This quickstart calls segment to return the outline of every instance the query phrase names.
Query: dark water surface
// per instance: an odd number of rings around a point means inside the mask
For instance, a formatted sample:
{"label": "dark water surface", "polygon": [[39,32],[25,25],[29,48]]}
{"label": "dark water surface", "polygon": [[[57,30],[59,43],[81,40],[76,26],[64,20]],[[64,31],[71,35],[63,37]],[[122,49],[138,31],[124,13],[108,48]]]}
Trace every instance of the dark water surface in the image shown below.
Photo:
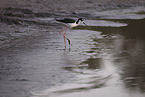
{"label": "dark water surface", "polygon": [[[63,37],[57,32],[63,27],[60,24],[54,21],[54,18],[48,17],[35,18],[35,22],[33,21],[31,26],[23,26],[22,28],[16,25],[8,26],[15,28],[16,33],[14,34],[3,32],[6,30],[1,31],[1,44],[3,44],[1,52],[0,64],[0,97],[144,97],[145,93],[145,20],[144,7],[137,7],[128,9],[104,11],[93,13],[94,17],[100,17],[98,18],[86,18],[85,21],[89,26],[84,26],[83,24],[75,28],[67,31],[67,36],[71,41],[71,46],[67,45],[67,49],[64,49]],[[14,38],[9,41],[6,40],[13,35]],[[24,20],[24,24],[30,22],[30,20]],[[23,37],[16,38],[15,36],[23,35]],[[47,22],[50,25],[47,28]],[[23,32],[19,32],[20,29]]]}

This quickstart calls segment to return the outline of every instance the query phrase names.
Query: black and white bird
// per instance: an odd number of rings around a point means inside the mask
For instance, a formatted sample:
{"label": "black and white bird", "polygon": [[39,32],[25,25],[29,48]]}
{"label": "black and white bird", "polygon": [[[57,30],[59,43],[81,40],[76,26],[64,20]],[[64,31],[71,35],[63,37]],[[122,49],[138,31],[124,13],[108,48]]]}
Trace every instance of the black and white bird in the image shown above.
{"label": "black and white bird", "polygon": [[[85,23],[83,18],[79,18],[76,20],[68,18],[64,18],[66,19],[56,19],[56,21],[60,22],[66,25],[66,27],[65,27],[59,32],[64,38],[65,47],[66,49],[66,40],[65,39],[67,39],[70,46],[70,40],[65,36],[66,34],[66,32],[68,28],[72,28],[77,26],[81,23],[84,23],[87,27],[87,24]],[[65,30],[64,35],[62,32]]]}

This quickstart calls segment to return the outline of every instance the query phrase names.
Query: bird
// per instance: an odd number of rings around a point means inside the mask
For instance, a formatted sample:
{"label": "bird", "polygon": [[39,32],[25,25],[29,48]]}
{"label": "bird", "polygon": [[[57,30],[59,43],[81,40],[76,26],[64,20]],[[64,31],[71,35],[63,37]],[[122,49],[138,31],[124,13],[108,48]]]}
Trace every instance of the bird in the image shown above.
{"label": "bird", "polygon": [[[68,18],[63,18],[65,19],[56,19],[56,21],[60,22],[66,25],[59,33],[64,37],[65,49],[66,47],[66,38],[68,40],[69,46],[70,44],[70,40],[65,36],[66,34],[67,29],[70,28],[70,29],[77,26],[81,23],[86,24],[84,25],[88,26],[84,21],[84,19],[82,18],[78,18],[77,20]],[[62,32],[65,30],[64,35]]]}

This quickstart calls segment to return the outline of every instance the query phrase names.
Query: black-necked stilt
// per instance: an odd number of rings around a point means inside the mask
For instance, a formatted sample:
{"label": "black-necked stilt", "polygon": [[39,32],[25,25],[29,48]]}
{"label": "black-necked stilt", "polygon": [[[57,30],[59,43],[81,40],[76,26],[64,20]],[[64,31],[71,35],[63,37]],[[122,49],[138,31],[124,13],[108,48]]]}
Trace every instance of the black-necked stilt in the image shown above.
{"label": "black-necked stilt", "polygon": [[[67,39],[69,43],[70,46],[70,40],[65,36],[66,34],[66,32],[68,28],[72,28],[77,26],[81,23],[84,23],[87,27],[86,23],[85,23],[83,18],[80,18],[76,20],[68,18],[64,18],[66,19],[57,19],[55,20],[63,23],[67,26],[66,27],[62,29],[59,33],[64,37],[65,48],[66,48],[66,40],[65,39]],[[65,33],[64,34],[62,33],[65,29]]]}

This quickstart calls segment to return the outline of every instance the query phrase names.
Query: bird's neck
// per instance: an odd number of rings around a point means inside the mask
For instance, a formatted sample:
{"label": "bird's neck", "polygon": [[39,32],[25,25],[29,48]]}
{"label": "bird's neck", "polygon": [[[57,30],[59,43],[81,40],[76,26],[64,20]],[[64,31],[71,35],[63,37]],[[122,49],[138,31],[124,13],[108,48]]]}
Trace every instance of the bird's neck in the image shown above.
{"label": "bird's neck", "polygon": [[76,24],[80,24],[80,20],[78,19],[76,22]]}

